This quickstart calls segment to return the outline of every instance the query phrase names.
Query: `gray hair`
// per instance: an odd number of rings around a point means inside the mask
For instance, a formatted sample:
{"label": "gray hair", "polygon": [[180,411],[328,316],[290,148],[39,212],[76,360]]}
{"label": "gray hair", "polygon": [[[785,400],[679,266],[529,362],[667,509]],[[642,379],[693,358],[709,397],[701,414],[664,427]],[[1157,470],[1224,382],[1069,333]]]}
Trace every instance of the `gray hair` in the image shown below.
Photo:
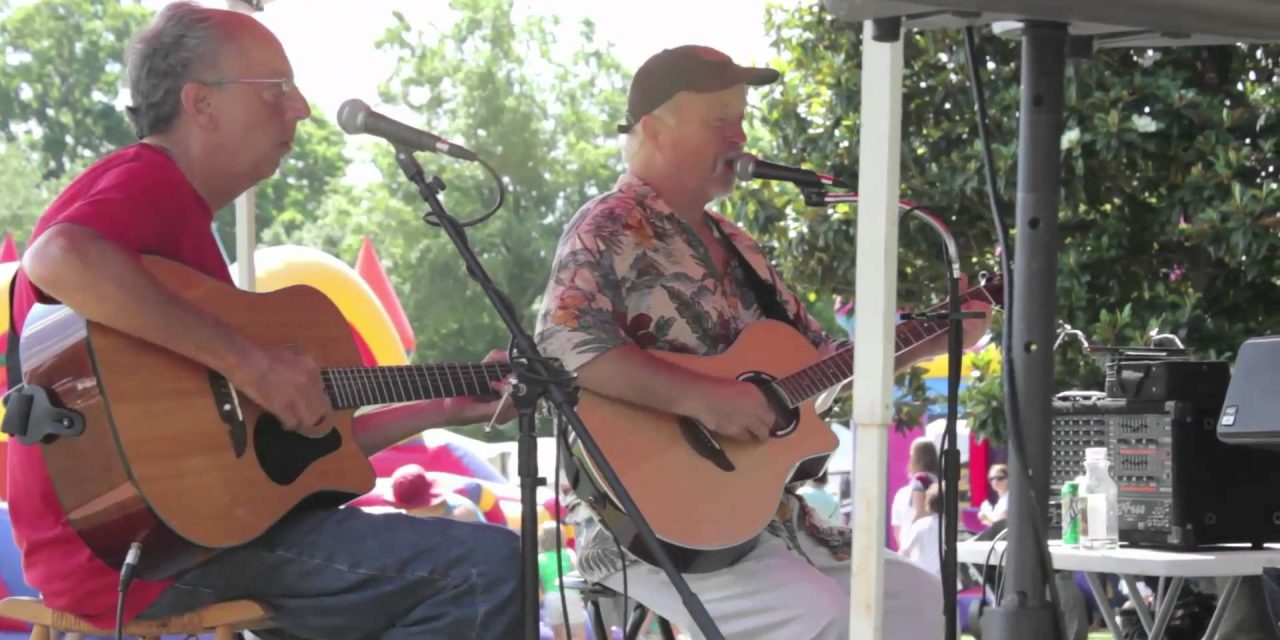
{"label": "gray hair", "polygon": [[[624,165],[630,167],[633,161],[644,146],[644,139],[639,122],[623,135],[621,151]],[[676,119],[674,101],[674,97],[646,115],[656,117],[668,123],[673,123]]]}
{"label": "gray hair", "polygon": [[221,46],[227,39],[226,20],[230,11],[205,8],[191,2],[176,2],[166,6],[147,28],[136,34],[130,43],[126,55],[126,68],[132,104],[126,109],[138,138],[165,132],[172,126],[181,110],[181,90],[186,83],[212,63]]}

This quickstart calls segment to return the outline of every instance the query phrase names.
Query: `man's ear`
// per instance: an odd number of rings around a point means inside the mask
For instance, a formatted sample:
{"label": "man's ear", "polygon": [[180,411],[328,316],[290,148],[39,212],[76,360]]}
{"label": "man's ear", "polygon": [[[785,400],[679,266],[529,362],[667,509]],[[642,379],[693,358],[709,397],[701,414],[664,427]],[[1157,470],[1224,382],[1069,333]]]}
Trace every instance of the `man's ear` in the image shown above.
{"label": "man's ear", "polygon": [[208,85],[196,82],[187,82],[180,91],[180,107],[183,114],[199,127],[207,127],[213,125],[212,93]]}
{"label": "man's ear", "polygon": [[641,118],[638,124],[641,136],[647,145],[651,146],[656,149],[661,149],[665,147],[665,142],[670,130],[669,124],[663,118],[653,114],[647,114]]}

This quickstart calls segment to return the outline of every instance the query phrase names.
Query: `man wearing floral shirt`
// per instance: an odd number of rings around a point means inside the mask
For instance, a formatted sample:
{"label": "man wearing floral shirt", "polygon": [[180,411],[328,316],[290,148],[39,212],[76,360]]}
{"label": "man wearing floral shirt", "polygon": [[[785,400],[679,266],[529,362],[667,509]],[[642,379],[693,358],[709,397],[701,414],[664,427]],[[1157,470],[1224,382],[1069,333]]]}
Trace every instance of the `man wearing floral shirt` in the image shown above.
{"label": "man wearing floral shirt", "polygon": [[[780,75],[775,70],[737,66],[724,54],[708,47],[688,46],[662,51],[643,64],[631,83],[626,124],[620,126],[628,169],[611,191],[588,202],[567,225],[560,242],[539,319],[537,337],[541,350],[578,374],[580,386],[598,394],[695,418],[720,437],[745,439],[766,437],[775,415],[760,391],[750,383],[706,376],[652,356],[649,349],[709,356],[725,351],[748,325],[767,316],[762,309],[773,305],[826,356],[835,347],[764,257],[758,244],[726,218],[705,209],[709,202],[730,193],[736,181],[730,164],[743,150],[747,87],[773,83]],[[847,638],[849,622],[849,529],[821,524],[794,495],[788,495],[752,553],[728,569],[685,576],[727,638]],[[587,579],[622,591],[624,576],[629,595],[690,632],[696,628],[664,573],[623,553],[584,505],[577,506],[579,569]],[[886,555],[886,636],[898,639],[942,637],[941,590],[936,577]],[[758,300],[744,269],[751,269],[776,290],[776,300]]]}

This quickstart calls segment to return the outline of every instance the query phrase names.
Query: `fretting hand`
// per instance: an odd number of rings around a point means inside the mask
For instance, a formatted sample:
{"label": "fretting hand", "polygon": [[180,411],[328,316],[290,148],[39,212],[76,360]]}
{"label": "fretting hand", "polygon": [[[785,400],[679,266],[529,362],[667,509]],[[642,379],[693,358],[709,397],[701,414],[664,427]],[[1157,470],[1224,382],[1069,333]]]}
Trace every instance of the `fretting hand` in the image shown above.
{"label": "fretting hand", "polygon": [[[450,414],[449,422],[456,426],[487,423],[493,420],[494,424],[503,424],[515,418],[517,412],[513,401],[509,396],[510,380],[505,379],[491,383],[495,396],[450,398],[444,401],[445,410]],[[505,350],[494,349],[483,359],[483,363],[504,363],[510,361]]]}

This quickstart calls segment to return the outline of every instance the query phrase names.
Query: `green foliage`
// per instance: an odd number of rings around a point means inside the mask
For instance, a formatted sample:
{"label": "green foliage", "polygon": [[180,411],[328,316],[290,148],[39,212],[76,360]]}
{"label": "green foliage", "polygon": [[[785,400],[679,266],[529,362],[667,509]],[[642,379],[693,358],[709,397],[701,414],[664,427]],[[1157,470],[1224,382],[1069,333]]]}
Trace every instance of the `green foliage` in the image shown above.
{"label": "green foliage", "polygon": [[0,201],[0,235],[6,232],[11,233],[19,246],[28,238],[38,216],[51,200],[51,195],[32,159],[33,153],[15,143],[0,143],[0,194],[4,194]]}
{"label": "green foliage", "polygon": [[[0,222],[20,240],[25,239],[39,214],[66,181],[94,160],[136,140],[121,106],[125,96],[123,57],[128,38],[151,18],[151,12],[135,2],[95,2],[91,0],[38,0],[7,13],[0,8],[0,49],[7,59],[6,73],[0,77],[0,130],[6,139],[5,166],[24,153],[25,165],[14,167],[1,178],[15,187],[4,192],[13,195],[0,212]],[[257,225],[267,243],[277,240],[312,216],[312,210],[338,189],[349,164],[341,132],[318,112],[299,125],[293,150],[276,175],[260,185],[257,192]],[[218,213],[218,232],[225,247],[234,247],[235,227],[232,207]]]}
{"label": "green foliage", "polygon": [[[1274,330],[1280,320],[1280,235],[1271,224],[1280,205],[1276,167],[1280,96],[1275,92],[1280,46],[1245,46],[1103,51],[1069,63],[1066,79],[1066,116],[1062,142],[1064,190],[1060,214],[1063,243],[1058,284],[1060,318],[1102,344],[1144,344],[1154,330],[1179,334],[1201,357],[1230,357],[1245,338]],[[955,232],[965,271],[993,270],[997,263],[962,35],[959,31],[910,32],[905,38],[902,165],[902,196],[934,206]],[[765,93],[753,120],[754,149],[783,161],[801,158],[856,183],[861,26],[840,23],[818,5],[769,9],[767,19],[785,81]],[[744,188],[735,206],[739,219],[762,238],[798,290],[852,295],[856,210],[806,210],[790,186]],[[987,36],[980,39],[981,69],[986,89],[998,183],[1006,218],[1012,220],[1016,173],[1019,48],[1016,42]],[[940,252],[931,233],[914,233],[905,221],[901,236],[899,306],[918,307],[944,296]],[[1100,365],[1073,350],[1058,354],[1059,388],[1101,388]]]}
{"label": "green foliage", "polygon": [[7,66],[0,78],[0,132],[9,143],[31,137],[40,156],[39,170],[42,178],[60,178],[74,165],[82,165],[135,139],[122,110],[115,103],[123,88],[123,52],[129,36],[149,19],[150,12],[134,1],[101,3],[95,0],[43,0],[12,9],[0,22],[0,51]]}
{"label": "green foliage", "polygon": [[[394,54],[399,64],[381,94],[385,102],[404,105],[425,116],[416,124],[462,143],[490,161],[508,181],[508,202],[490,221],[469,230],[471,244],[494,281],[508,294],[527,329],[533,328],[535,303],[544,289],[556,241],[567,218],[589,198],[609,188],[621,167],[611,126],[624,109],[627,76],[609,49],[596,43],[592,24],[563,25],[554,17],[532,15],[518,19],[509,0],[457,0],[451,4],[456,19],[445,33],[422,33],[398,15],[377,46]],[[371,236],[418,336],[415,361],[475,360],[488,349],[506,346],[507,333],[480,288],[466,275],[461,258],[441,229],[426,227],[420,219],[425,206],[395,164],[388,145],[378,143],[372,152],[383,176],[382,182],[327,199],[309,221],[281,235],[286,238],[319,246],[351,261],[363,235]],[[485,212],[495,197],[491,179],[478,168],[437,155],[418,154],[428,175],[440,175],[448,186],[443,198],[450,212],[463,220]]]}
{"label": "green foliage", "polygon": [[[341,131],[320,112],[314,110],[310,118],[299,123],[292,150],[284,159],[278,171],[270,178],[259,185],[256,194],[256,223],[262,245],[283,244],[317,219],[317,212],[331,200],[350,202],[350,186],[342,182],[351,161],[345,156],[345,139]],[[223,245],[231,252],[235,241],[234,205],[217,213],[217,230]],[[349,261],[355,260],[353,251]]]}
{"label": "green foliage", "polygon": [[[968,419],[968,426],[974,433],[999,445],[1007,443],[1008,432],[1004,407],[1003,366],[1002,355],[1004,313],[1002,308],[995,308],[990,329],[991,339],[987,346],[977,351],[966,353],[962,361],[970,370],[968,378],[962,380],[963,387],[958,396],[959,407]],[[1061,355],[1069,350],[1065,348],[1055,353],[1056,362],[1062,362]]]}

